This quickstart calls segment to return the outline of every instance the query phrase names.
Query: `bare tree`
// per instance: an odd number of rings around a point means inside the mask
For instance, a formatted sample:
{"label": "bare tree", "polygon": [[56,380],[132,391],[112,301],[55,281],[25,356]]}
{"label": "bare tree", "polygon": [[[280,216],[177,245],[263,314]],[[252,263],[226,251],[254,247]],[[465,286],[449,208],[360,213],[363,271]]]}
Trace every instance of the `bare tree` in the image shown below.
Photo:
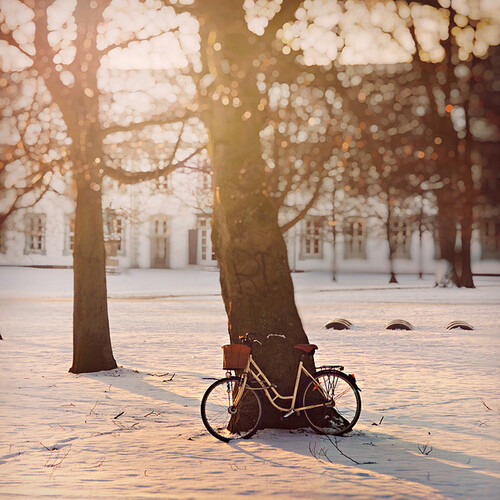
{"label": "bare tree", "polygon": [[[25,23],[19,26],[3,25],[12,29],[2,29],[0,39],[8,43],[13,60],[19,60],[22,69],[29,68],[46,87],[53,107],[57,109],[68,139],[66,148],[49,164],[45,163],[46,174],[41,178],[49,177],[62,161],[70,170],[76,186],[76,205],[73,259],[74,279],[73,344],[73,364],[70,371],[77,373],[111,369],[117,367],[112,351],[108,318],[102,209],[103,176],[107,175],[125,184],[140,182],[166,175],[183,163],[176,157],[182,137],[183,127],[180,123],[189,116],[185,106],[175,103],[163,102],[155,106],[155,112],[146,117],[126,111],[123,116],[114,117],[104,111],[110,109],[118,94],[103,87],[102,76],[109,67],[105,64],[113,50],[122,50],[149,37],[143,30],[148,20],[143,16],[143,26],[135,26],[118,40],[106,36],[106,23],[113,23],[105,14],[110,1],[94,2],[78,1],[72,12],[60,13],[56,9],[69,5],[46,0],[36,2],[14,3]],[[118,154],[113,154],[122,133],[136,133],[148,127],[163,126],[167,123],[177,124],[177,140],[173,141],[170,154],[148,171],[135,172],[121,167]],[[34,175],[28,174],[30,189],[39,178],[40,165]],[[30,152],[18,147],[16,154],[28,159]],[[173,11],[167,13],[173,20],[173,32],[178,28]],[[34,35],[29,29],[29,22],[34,23]],[[109,83],[112,77],[109,68],[106,75]],[[182,89],[182,83],[177,82],[178,89]],[[164,34],[160,29],[156,37]]]}

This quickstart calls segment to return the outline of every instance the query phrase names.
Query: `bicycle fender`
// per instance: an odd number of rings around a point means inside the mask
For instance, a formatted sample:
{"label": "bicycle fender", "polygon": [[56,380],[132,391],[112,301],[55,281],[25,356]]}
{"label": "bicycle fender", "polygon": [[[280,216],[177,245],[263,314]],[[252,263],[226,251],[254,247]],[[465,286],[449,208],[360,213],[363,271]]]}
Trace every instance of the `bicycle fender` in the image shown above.
{"label": "bicycle fender", "polygon": [[347,376],[351,381],[355,387],[360,393],[361,391],[361,390],[357,384],[357,382],[354,376],[355,375],[350,374],[346,374]]}

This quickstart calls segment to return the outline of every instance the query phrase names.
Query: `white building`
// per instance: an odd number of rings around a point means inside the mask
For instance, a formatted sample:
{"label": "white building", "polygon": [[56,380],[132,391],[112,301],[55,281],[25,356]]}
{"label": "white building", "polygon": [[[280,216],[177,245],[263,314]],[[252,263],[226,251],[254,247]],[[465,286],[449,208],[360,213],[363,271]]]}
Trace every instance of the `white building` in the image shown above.
{"label": "white building", "polygon": [[[108,190],[103,199],[103,213],[106,238],[115,241],[116,254],[109,262],[118,268],[183,268],[191,265],[217,267],[211,241],[211,223],[206,200],[200,200],[196,186],[200,182],[206,184],[208,175],[175,173],[165,181],[157,181],[146,186],[123,186]],[[345,211],[334,221],[328,209],[320,204],[285,234],[291,271],[377,272],[389,273],[388,246],[379,218],[355,209]],[[72,263],[74,201],[68,197],[49,193],[33,208],[19,211],[11,216],[0,233],[0,265],[59,267],[70,267]],[[424,231],[420,237],[418,229],[409,219],[397,218],[392,222],[395,244],[394,269],[396,273],[431,273],[435,272],[436,252],[435,238],[431,231]],[[500,244],[496,228],[484,221],[474,230],[472,246],[473,273],[499,273]],[[193,186],[192,192],[185,186]],[[336,232],[334,245],[334,227]]]}

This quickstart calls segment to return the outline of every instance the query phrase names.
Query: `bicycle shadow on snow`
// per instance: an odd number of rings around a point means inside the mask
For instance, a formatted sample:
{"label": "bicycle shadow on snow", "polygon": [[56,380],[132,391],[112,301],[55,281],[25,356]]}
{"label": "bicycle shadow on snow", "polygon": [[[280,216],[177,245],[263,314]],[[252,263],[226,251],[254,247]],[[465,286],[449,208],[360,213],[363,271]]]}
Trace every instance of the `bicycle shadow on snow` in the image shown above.
{"label": "bicycle shadow on snow", "polygon": [[[322,474],[342,474],[342,481],[369,483],[381,497],[389,484],[400,493],[401,482],[405,483],[402,494],[425,497],[438,491],[445,495],[471,497],[494,498],[497,493],[500,476],[497,472],[499,463],[491,460],[435,447],[419,451],[419,443],[403,440],[358,424],[357,428],[346,436],[328,439],[309,430],[299,430],[295,431],[272,429],[259,430],[250,440],[232,441],[227,445],[235,452],[274,467],[302,470],[306,462],[314,468],[321,464]],[[187,412],[193,417],[198,414],[201,398],[206,387],[200,387],[200,374],[188,372],[178,374],[175,384],[170,388],[153,374],[124,368],[111,371],[84,375],[105,384],[148,398],[159,403],[166,403],[165,413]],[[182,394],[195,381],[196,396]],[[204,436],[208,439],[214,439],[205,431],[196,437]],[[288,454],[289,463],[282,463]],[[306,456],[311,462],[304,461]],[[290,459],[296,464],[291,466]]]}

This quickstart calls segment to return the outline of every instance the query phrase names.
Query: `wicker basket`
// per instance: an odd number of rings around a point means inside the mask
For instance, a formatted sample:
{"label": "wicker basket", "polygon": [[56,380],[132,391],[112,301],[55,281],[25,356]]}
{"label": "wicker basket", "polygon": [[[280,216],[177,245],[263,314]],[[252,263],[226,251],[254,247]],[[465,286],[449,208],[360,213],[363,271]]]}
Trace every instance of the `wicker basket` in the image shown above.
{"label": "wicker basket", "polygon": [[231,344],[222,346],[223,352],[223,369],[230,370],[243,370],[246,368],[251,350],[250,347],[242,344]]}

